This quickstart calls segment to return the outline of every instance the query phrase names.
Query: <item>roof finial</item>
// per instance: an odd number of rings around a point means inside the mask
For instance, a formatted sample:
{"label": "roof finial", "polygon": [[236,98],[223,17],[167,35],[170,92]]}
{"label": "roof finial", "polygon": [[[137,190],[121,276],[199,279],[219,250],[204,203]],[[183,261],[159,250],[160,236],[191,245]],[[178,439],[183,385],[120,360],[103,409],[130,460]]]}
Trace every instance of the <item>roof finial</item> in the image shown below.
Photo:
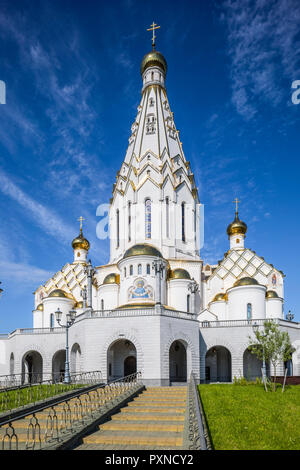
{"label": "roof finial", "polygon": [[235,212],[237,216],[238,213],[238,205],[241,201],[238,200],[238,198],[235,198],[235,200],[231,202],[235,203],[236,207],[236,211]]}
{"label": "roof finial", "polygon": [[82,233],[82,223],[85,219],[81,216],[80,217],[78,220],[80,223],[80,233]]}
{"label": "roof finial", "polygon": [[153,22],[149,29],[147,29],[147,31],[151,31],[151,29],[153,33],[152,40],[152,45],[154,51],[155,49],[155,38],[156,38],[155,34],[155,30],[160,28],[160,26],[159,26]]}

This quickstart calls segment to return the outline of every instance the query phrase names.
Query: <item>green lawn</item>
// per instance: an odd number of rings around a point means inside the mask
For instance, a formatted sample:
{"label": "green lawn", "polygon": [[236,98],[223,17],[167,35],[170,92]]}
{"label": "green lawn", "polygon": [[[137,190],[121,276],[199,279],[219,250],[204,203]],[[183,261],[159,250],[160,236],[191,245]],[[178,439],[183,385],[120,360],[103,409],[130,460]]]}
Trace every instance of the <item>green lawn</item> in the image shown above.
{"label": "green lawn", "polygon": [[300,450],[300,386],[288,386],[282,394],[281,387],[275,392],[265,392],[262,385],[207,384],[209,385],[199,385],[200,395],[209,428],[213,448],[217,450]]}

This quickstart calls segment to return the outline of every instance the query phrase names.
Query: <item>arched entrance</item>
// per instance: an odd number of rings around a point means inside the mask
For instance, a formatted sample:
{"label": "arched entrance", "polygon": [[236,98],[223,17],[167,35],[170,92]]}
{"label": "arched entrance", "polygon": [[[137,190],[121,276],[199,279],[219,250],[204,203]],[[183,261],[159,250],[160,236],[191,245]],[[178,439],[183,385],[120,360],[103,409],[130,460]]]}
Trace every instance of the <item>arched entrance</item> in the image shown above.
{"label": "arched entrance", "polygon": [[64,350],[59,350],[53,355],[52,362],[52,373],[53,381],[56,382],[63,382],[64,378],[65,368],[66,355],[66,351]]}
{"label": "arched entrance", "polygon": [[182,341],[176,339],[171,345],[169,351],[169,374],[170,382],[187,382],[187,357],[186,348]]}
{"label": "arched entrance", "polygon": [[121,339],[112,343],[109,347],[107,353],[107,376],[109,381],[115,380],[134,373],[137,371],[137,354],[136,349],[133,343],[126,339]]}
{"label": "arched entrance", "polygon": [[206,382],[231,382],[231,356],[230,352],[226,347],[220,346],[214,346],[209,349],[206,354],[205,360],[205,364]]}
{"label": "arched entrance", "polygon": [[[255,381],[257,377],[261,379],[262,375],[263,361],[258,358],[255,354],[251,353],[249,349],[248,348],[244,351],[243,358],[243,376],[249,381]],[[269,376],[270,374],[270,370],[269,365],[270,364],[266,363],[266,375]]]}
{"label": "arched entrance", "polygon": [[36,351],[29,351],[23,356],[22,363],[22,383],[37,383],[43,381],[43,361],[42,357],[40,353]]}

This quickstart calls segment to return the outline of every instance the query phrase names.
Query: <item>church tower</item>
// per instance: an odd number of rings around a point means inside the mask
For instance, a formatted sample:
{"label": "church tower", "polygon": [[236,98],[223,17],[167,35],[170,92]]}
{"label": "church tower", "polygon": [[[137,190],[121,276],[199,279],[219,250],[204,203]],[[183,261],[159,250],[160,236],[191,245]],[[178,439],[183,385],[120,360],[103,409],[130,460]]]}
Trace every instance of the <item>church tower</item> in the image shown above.
{"label": "church tower", "polygon": [[142,87],[140,104],[137,109],[136,118],[131,127],[131,133],[125,158],[117,175],[110,204],[109,218],[110,224],[110,264],[117,263],[123,256],[125,251],[137,244],[152,245],[160,251],[165,259],[200,260],[200,243],[199,239],[200,227],[200,207],[198,193],[189,163],[185,157],[168,99],[165,86],[167,71],[167,63],[163,55],[155,49],[154,23],[152,27],[153,33],[152,51],[145,55],[141,64]]}

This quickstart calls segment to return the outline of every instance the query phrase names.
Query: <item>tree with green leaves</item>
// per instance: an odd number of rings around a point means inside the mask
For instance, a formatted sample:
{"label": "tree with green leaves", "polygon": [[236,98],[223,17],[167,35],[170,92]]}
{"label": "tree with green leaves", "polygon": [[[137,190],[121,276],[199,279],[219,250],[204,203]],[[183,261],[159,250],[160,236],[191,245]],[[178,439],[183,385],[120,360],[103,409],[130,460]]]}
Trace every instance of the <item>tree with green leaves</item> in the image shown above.
{"label": "tree with green leaves", "polygon": [[260,361],[264,359],[266,363],[271,363],[274,371],[273,386],[273,391],[276,391],[276,371],[280,363],[290,360],[295,349],[291,344],[289,335],[286,331],[281,331],[278,324],[272,320],[268,320],[264,322],[264,330],[260,332],[258,328],[254,329],[254,333],[256,342],[253,342],[253,337],[249,336],[249,344],[248,348],[251,353],[256,355]]}

